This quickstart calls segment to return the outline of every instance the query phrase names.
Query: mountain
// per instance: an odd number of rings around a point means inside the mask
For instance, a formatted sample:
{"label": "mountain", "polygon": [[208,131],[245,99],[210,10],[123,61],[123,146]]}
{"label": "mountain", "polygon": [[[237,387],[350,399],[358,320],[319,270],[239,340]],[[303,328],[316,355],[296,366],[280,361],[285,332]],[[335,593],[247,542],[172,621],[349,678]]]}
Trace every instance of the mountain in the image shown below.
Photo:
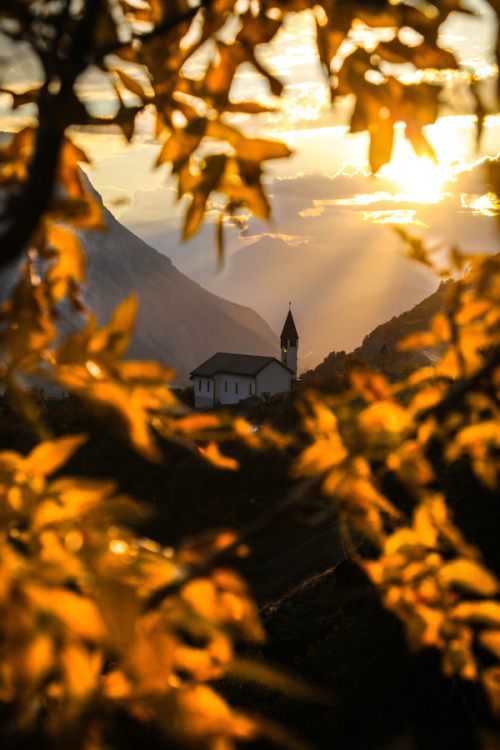
{"label": "mountain", "polygon": [[[300,338],[299,359],[309,354],[302,366],[315,366],[332,348],[351,349],[360,344],[363,338],[375,325],[409,307],[419,299],[415,292],[410,292],[406,302],[401,287],[419,290],[421,299],[436,289],[436,278],[430,270],[407,259],[401,237],[385,221],[392,218],[396,204],[390,198],[386,181],[363,174],[328,176],[312,174],[270,181],[268,187],[272,204],[272,220],[268,223],[241,213],[238,228],[225,221],[225,243],[226,261],[221,272],[217,273],[214,246],[214,212],[210,211],[196,236],[186,244],[179,241],[182,206],[172,205],[171,188],[136,191],[132,205],[122,213],[120,220],[145,241],[172,259],[179,270],[213,293],[251,307],[259,313],[278,335],[283,324],[283,312],[290,300]],[[405,202],[410,214],[424,214],[410,229],[418,236],[425,226],[434,227],[441,206],[426,206]],[[461,224],[461,238],[467,234]]]}
{"label": "mountain", "polygon": [[136,327],[129,354],[130,358],[154,359],[178,369],[178,382],[187,382],[190,371],[217,351],[277,356],[280,352],[278,339],[263,319],[251,309],[223,299],[209,292],[177,270],[169,259],[149,246],[124,227],[105,208],[105,217],[108,227],[108,232],[85,232],[81,238],[87,257],[87,281],[84,291],[84,298],[89,307],[96,313],[99,323],[105,323],[118,303],[134,291],[138,294],[139,306]]}
{"label": "mountain", "polygon": [[[363,340],[370,328],[389,319],[421,301],[424,294],[423,290],[403,285],[396,285],[349,302],[316,319],[308,321],[302,332],[301,337],[310,353],[310,360],[316,362],[332,351],[352,351]],[[302,351],[303,361],[306,365],[309,360],[306,352]]]}
{"label": "mountain", "polygon": [[[384,364],[386,370],[390,373],[398,373],[407,365],[416,365],[421,366],[429,364],[436,360],[438,353],[432,350],[404,351],[398,351],[398,343],[411,334],[421,331],[429,330],[432,319],[440,310],[450,285],[455,284],[453,280],[441,283],[436,291],[410,309],[378,326],[365,336],[361,345],[357,347],[351,352],[352,356],[358,357],[373,367],[378,368]],[[310,371],[306,377],[314,374],[320,378],[326,378],[334,371],[342,370],[346,353],[338,350],[331,352],[314,370]],[[382,364],[382,350],[385,346],[385,350]]]}

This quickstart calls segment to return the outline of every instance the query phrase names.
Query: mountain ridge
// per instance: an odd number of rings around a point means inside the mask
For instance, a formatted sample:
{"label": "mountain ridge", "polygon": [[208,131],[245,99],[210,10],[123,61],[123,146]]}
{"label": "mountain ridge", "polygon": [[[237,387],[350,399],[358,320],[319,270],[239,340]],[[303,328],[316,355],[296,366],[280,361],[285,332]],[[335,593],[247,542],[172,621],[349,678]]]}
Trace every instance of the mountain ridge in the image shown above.
{"label": "mountain ridge", "polygon": [[155,359],[179,370],[179,380],[187,381],[188,375],[198,364],[219,350],[232,350],[243,353],[274,355],[280,352],[278,339],[264,320],[252,309],[224,299],[208,291],[179,271],[169,258],[155,250],[117,221],[107,209],[103,209],[108,228],[107,232],[87,232],[80,237],[87,256],[87,280],[83,290],[84,301],[96,314],[99,323],[104,323],[122,299],[133,292],[137,293],[139,302],[136,326],[128,355],[132,358]]}

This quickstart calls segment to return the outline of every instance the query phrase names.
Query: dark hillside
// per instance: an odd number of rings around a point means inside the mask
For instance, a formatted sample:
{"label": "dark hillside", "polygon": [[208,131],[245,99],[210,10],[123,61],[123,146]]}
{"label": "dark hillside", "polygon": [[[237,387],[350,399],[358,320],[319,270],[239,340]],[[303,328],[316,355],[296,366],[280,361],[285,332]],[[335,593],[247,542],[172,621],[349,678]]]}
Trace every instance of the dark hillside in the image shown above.
{"label": "dark hillside", "polygon": [[[432,363],[439,354],[433,350],[423,350],[415,352],[407,352],[399,351],[398,343],[411,334],[421,331],[429,330],[432,318],[441,309],[448,290],[454,281],[441,282],[436,292],[429,296],[409,310],[378,326],[364,338],[363,343],[352,352],[350,356],[358,358],[372,367],[379,368],[383,366],[388,373],[399,374],[406,369],[416,366],[424,366]],[[313,370],[301,377],[307,379],[316,378],[322,380],[329,378],[334,372],[339,373],[343,372],[346,352],[332,352]]]}

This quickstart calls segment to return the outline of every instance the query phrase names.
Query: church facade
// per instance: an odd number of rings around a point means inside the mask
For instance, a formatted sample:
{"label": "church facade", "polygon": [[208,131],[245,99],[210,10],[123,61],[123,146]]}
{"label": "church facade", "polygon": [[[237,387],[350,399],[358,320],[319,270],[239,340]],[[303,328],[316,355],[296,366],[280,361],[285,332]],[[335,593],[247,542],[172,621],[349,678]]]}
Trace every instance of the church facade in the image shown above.
{"label": "church facade", "polygon": [[192,371],[189,379],[193,380],[195,408],[210,408],[220,404],[234,404],[251,397],[264,398],[289,391],[293,380],[297,378],[297,362],[298,336],[290,309],[280,338],[281,354],[281,361],[271,356],[250,355],[218,352]]}

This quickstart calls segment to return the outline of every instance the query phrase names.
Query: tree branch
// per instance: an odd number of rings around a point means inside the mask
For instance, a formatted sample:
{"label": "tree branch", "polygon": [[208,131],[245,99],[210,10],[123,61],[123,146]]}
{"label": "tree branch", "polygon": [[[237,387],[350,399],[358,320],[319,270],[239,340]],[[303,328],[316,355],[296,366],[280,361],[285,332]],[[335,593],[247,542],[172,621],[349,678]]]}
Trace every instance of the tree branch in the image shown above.
{"label": "tree branch", "polygon": [[[87,68],[105,56],[131,44],[117,41],[100,49],[96,55],[89,58],[99,8],[100,0],[87,0],[84,13],[72,37],[71,49],[66,60],[58,60],[62,83],[58,94],[51,94],[48,88],[51,81],[49,70],[45,61],[46,80],[40,91],[38,101],[39,125],[37,131],[33,157],[29,167],[28,177],[19,196],[10,207],[4,230],[0,237],[0,271],[17,260],[25,249],[38,226],[41,218],[48,207],[53,191],[65,131],[71,124],[81,124],[85,121],[83,104],[79,107],[74,91],[74,85],[78,76]],[[177,26],[194,17],[200,9],[209,7],[211,0],[202,0],[199,5],[160,24],[146,34],[133,37],[139,41],[146,41],[172,30]],[[57,42],[62,30],[59,26],[53,48],[53,59],[58,55]]]}

